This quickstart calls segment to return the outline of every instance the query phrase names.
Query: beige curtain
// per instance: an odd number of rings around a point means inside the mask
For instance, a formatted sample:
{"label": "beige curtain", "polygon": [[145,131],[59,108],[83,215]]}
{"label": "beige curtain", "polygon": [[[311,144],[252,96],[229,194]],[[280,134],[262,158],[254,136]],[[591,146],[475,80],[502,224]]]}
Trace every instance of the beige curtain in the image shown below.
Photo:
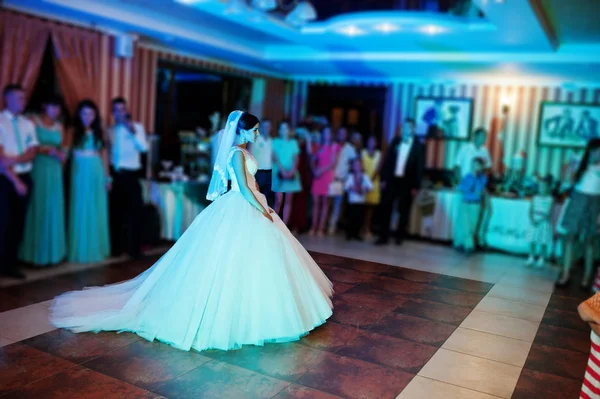
{"label": "beige curtain", "polygon": [[0,87],[13,83],[22,84],[29,98],[34,88],[40,69],[44,52],[46,47],[49,35],[48,23],[41,19],[20,14],[5,10],[0,10]]}
{"label": "beige curtain", "polygon": [[52,25],[51,30],[51,36],[55,55],[54,60],[59,81],[66,105],[70,112],[74,112],[79,101],[86,99],[90,99],[98,103],[100,73],[101,33],[63,25]]}

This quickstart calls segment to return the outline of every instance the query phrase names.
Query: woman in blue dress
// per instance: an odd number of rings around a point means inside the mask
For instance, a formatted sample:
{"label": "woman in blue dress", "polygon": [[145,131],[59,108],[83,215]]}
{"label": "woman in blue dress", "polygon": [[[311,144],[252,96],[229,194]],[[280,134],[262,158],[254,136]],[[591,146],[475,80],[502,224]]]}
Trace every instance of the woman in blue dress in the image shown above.
{"label": "woman in blue dress", "polygon": [[108,257],[110,253],[108,218],[107,191],[111,189],[111,182],[108,171],[107,151],[100,123],[100,116],[96,104],[90,100],[84,100],[78,104],[72,135],[72,157],[69,205],[68,256],[69,261],[79,263],[92,263],[101,261]]}
{"label": "woman in blue dress", "polygon": [[275,204],[274,209],[279,214],[284,204],[283,215],[283,222],[287,225],[291,216],[294,194],[300,192],[302,188],[298,168],[300,149],[297,141],[293,136],[288,121],[282,121],[279,125],[279,137],[272,140],[273,163],[272,180],[272,190],[275,194]]}
{"label": "woman in blue dress", "polygon": [[58,120],[61,113],[61,99],[53,95],[44,102],[42,115],[35,118],[36,132],[40,145],[38,154],[34,160],[31,176],[33,185],[25,223],[24,237],[20,250],[20,259],[37,267],[49,266],[59,263],[65,259],[66,251],[65,206],[63,176],[63,166],[67,153],[64,144],[63,126]]}

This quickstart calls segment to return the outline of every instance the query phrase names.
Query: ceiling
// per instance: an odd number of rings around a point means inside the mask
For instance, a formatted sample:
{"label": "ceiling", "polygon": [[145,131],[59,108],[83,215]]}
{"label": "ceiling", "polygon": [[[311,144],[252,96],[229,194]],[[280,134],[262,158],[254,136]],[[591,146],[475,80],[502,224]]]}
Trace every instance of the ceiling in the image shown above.
{"label": "ceiling", "polygon": [[[405,10],[416,4],[426,4],[432,0],[311,0],[321,18],[300,28],[290,27],[276,14],[267,14],[256,11],[231,11],[229,0],[25,0],[4,0],[5,6],[95,26],[114,31],[142,36],[160,45],[233,63],[242,63],[255,70],[291,78],[342,80],[347,79],[385,80],[398,79],[530,79],[600,82],[600,29],[592,16],[599,15],[600,0],[472,0],[473,6],[482,13],[465,17],[439,12],[453,5],[447,0],[435,0],[439,11]],[[395,28],[381,30],[381,25]]]}

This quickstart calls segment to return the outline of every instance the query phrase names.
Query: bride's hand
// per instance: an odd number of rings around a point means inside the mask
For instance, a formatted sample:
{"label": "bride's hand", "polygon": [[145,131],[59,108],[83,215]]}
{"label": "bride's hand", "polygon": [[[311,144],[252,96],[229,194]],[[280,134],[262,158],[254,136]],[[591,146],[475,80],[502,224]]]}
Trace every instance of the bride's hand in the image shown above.
{"label": "bride's hand", "polygon": [[272,222],[273,222],[273,219],[270,213],[268,212],[264,212],[263,215]]}

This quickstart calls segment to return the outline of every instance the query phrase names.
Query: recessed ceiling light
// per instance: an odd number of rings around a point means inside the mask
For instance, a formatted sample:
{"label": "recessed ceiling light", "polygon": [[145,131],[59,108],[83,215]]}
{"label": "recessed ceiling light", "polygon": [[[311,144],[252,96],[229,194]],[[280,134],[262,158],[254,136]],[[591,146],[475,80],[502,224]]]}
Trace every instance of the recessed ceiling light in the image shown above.
{"label": "recessed ceiling light", "polygon": [[350,25],[342,28],[337,29],[337,32],[345,35],[352,36],[356,36],[365,34],[365,32],[354,25]]}
{"label": "recessed ceiling light", "polygon": [[385,33],[389,33],[394,32],[399,30],[398,26],[388,23],[382,23],[377,25],[373,28],[376,30]]}
{"label": "recessed ceiling light", "polygon": [[434,35],[440,33],[444,31],[444,29],[438,26],[434,25],[425,25],[427,26],[422,26],[419,30],[424,33],[431,34],[429,35]]}

